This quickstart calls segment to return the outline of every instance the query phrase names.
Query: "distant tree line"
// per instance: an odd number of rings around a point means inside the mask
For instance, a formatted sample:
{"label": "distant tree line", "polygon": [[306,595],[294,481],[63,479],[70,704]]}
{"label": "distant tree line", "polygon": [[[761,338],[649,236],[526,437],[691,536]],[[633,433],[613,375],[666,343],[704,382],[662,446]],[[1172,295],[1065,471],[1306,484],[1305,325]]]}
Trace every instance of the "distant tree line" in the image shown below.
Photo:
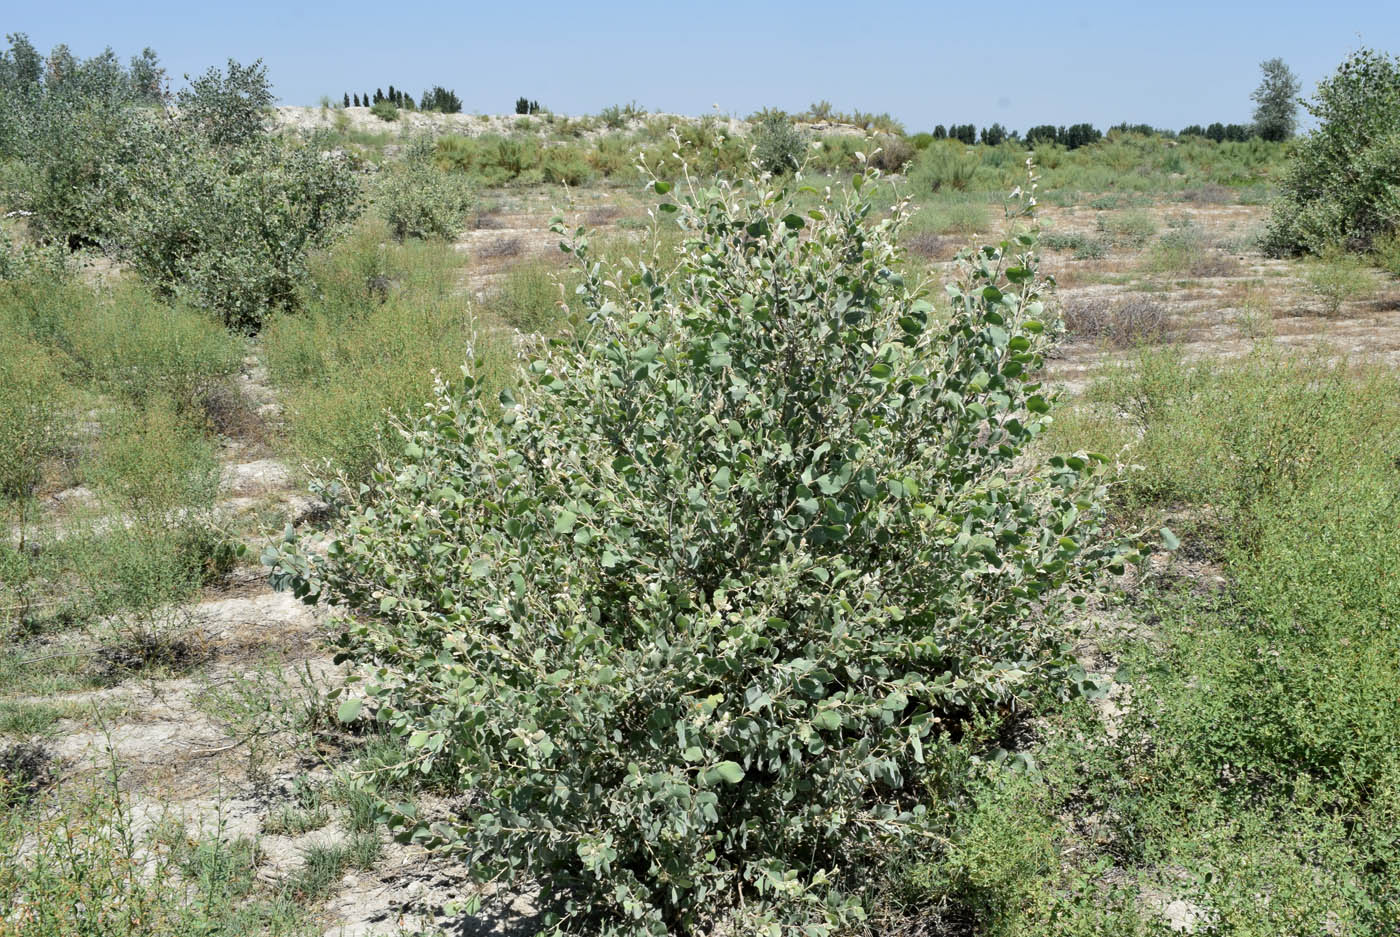
{"label": "distant tree line", "polygon": [[381,102],[386,101],[401,109],[431,111],[445,113],[460,113],[463,104],[455,91],[436,85],[424,91],[416,103],[412,94],[390,84],[387,93],[377,88],[374,94],[345,92],[342,99],[344,107],[371,107]]}

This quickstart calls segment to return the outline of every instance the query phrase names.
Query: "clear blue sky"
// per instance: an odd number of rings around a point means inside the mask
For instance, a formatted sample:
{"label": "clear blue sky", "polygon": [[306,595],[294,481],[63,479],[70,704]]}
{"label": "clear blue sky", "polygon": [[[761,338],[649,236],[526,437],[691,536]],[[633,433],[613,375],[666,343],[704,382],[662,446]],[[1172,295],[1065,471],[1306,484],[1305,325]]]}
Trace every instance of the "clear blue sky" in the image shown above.
{"label": "clear blue sky", "polygon": [[263,58],[282,104],[315,104],[321,95],[394,86],[416,93],[436,82],[455,89],[469,112],[504,113],[524,94],[561,113],[596,112],[607,105],[634,100],[650,109],[696,114],[712,110],[745,115],[767,104],[797,111],[823,98],[842,110],[890,111],[913,131],[939,123],[999,121],[1020,131],[1032,124],[1144,122],[1175,129],[1190,123],[1247,121],[1260,60],[1281,55],[1301,77],[1306,94],[1358,44],[1400,54],[1400,4],[1397,0],[1124,2],[995,4],[924,2],[714,2],[688,6],[638,2],[416,3],[377,2],[103,3],[79,0],[17,5],[3,17],[4,32],[25,31],[42,52],[62,41],[83,57],[110,45],[124,59],[152,45],[174,79],[224,61]]}

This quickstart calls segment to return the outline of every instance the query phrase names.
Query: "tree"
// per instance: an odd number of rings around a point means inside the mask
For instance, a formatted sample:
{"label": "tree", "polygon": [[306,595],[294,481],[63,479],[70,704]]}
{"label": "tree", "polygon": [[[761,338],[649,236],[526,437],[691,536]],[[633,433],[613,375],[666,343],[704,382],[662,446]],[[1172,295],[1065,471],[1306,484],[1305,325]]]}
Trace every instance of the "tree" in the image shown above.
{"label": "tree", "polygon": [[981,143],[988,145],[995,146],[999,145],[1007,139],[1007,130],[999,123],[994,123],[992,126],[983,128],[981,132]]}
{"label": "tree", "polygon": [[1315,96],[1304,105],[1319,125],[1299,142],[1279,183],[1280,196],[1274,206],[1264,244],[1274,253],[1323,252],[1339,247],[1357,250],[1370,248],[1376,241],[1400,233],[1400,94],[1400,58],[1364,48],[1353,53],[1332,76],[1319,83]]}
{"label": "tree", "polygon": [[0,53],[0,87],[28,88],[38,84],[43,74],[43,59],[24,33],[14,33],[6,36],[10,46],[8,53]]}
{"label": "tree", "polygon": [[385,99],[382,89],[377,88],[373,99],[376,104]]}
{"label": "tree", "polygon": [[199,128],[214,145],[244,146],[263,132],[265,117],[274,100],[265,67],[260,58],[247,67],[230,58],[226,74],[213,67],[180,91],[177,98],[181,120]]}
{"label": "tree", "polygon": [[350,94],[346,92],[343,97],[343,107],[348,108],[351,104]]}
{"label": "tree", "polygon": [[935,126],[932,135],[933,139],[938,140],[946,139],[948,135],[946,127],[941,124]]}
{"label": "tree", "polygon": [[371,102],[370,96],[367,92],[361,95],[361,104],[366,107],[370,106]]}
{"label": "tree", "polygon": [[426,111],[436,111],[449,114],[461,112],[461,100],[454,92],[439,85],[435,85],[423,93],[420,109]]}
{"label": "tree", "polygon": [[1297,122],[1298,95],[1301,86],[1293,72],[1282,59],[1276,57],[1261,63],[1262,81],[1250,97],[1257,104],[1253,116],[1256,134],[1266,140],[1279,141],[1291,138],[1295,133]]}
{"label": "tree", "polygon": [[357,93],[352,96],[353,106],[357,107],[361,106],[360,103],[360,97],[358,93]]}
{"label": "tree", "polygon": [[139,56],[133,56],[130,61],[129,70],[133,93],[141,103],[156,104],[164,101],[166,74],[165,70],[160,64],[156,53],[152,48],[146,47]]}

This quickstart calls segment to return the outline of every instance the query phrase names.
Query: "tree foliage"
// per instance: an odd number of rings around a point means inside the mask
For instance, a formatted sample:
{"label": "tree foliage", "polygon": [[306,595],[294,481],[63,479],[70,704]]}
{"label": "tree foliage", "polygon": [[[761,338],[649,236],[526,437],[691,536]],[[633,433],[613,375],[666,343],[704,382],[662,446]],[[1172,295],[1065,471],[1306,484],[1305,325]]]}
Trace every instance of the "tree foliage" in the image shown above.
{"label": "tree foliage", "polygon": [[1291,138],[1296,130],[1298,105],[1297,98],[1301,85],[1289,66],[1280,58],[1276,57],[1261,63],[1262,81],[1250,97],[1256,105],[1253,117],[1255,132],[1265,140],[1277,142]]}
{"label": "tree foliage", "polygon": [[1315,96],[1304,104],[1319,126],[1299,142],[1280,185],[1265,244],[1276,253],[1325,253],[1331,248],[1367,249],[1375,242],[1400,230],[1400,58],[1363,48],[1349,56],[1332,76],[1319,83]]}
{"label": "tree foliage", "polygon": [[401,771],[434,771],[471,796],[438,823],[397,811],[405,836],[462,854],[481,878],[542,882],[542,905],[561,934],[621,935],[764,932],[787,923],[821,935],[859,915],[848,858],[915,830],[939,739],[976,713],[1013,706],[1036,687],[1082,685],[1056,620],[1071,593],[1123,558],[1103,532],[1097,456],[1028,457],[1052,403],[1033,380],[1046,338],[1041,281],[1029,234],[976,253],[940,309],[898,273],[906,202],[880,221],[868,198],[878,174],[870,171],[811,206],[792,183],[717,183],[660,206],[685,232],[678,256],[649,255],[610,269],[596,262],[585,233],[557,227],[584,274],[577,313],[590,324],[528,366],[516,393],[489,400],[472,376],[440,385],[436,398],[404,431],[403,456],[379,467],[370,486],[346,488],[327,554],[289,539],[269,556],[276,583],[346,611],[340,656],[358,665],[362,690],[343,697],[341,718],[370,714],[413,752]]}

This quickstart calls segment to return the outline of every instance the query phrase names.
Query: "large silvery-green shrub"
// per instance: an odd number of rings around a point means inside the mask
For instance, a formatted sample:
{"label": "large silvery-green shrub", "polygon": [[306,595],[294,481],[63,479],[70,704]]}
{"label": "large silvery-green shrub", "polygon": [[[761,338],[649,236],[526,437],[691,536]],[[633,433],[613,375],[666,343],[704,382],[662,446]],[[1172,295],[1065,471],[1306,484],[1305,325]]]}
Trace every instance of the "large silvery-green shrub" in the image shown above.
{"label": "large silvery-green shrub", "polygon": [[515,394],[488,400],[471,377],[445,384],[405,434],[403,453],[363,488],[349,487],[324,558],[290,539],[270,557],[277,583],[347,610],[340,655],[357,666],[367,697],[345,696],[342,719],[368,714],[407,741],[413,769],[447,774],[464,795],[454,816],[428,825],[405,810],[399,819],[411,837],[463,855],[482,879],[535,879],[559,934],[765,933],[782,923],[818,935],[856,915],[850,858],[917,828],[924,776],[940,738],[976,713],[1006,707],[1047,682],[1068,691],[1073,675],[1056,615],[1074,590],[1123,557],[1102,532],[1097,458],[1075,456],[1022,465],[1051,403],[1029,376],[1040,365],[1042,301],[1031,236],[982,250],[937,303],[898,274],[905,204],[880,221],[866,198],[877,174],[868,173],[799,212],[793,185],[769,192],[758,182],[687,184],[684,197],[660,207],[685,229],[683,251],[606,269],[578,233],[565,243],[587,274],[579,298],[591,327],[529,365]]}
{"label": "large silvery-green shrub", "polygon": [[1280,195],[1273,208],[1265,243],[1273,253],[1326,253],[1330,248],[1366,249],[1400,230],[1400,59],[1363,48],[1350,56],[1332,76],[1319,83],[1314,99],[1303,103],[1319,126],[1299,141],[1280,184]]}
{"label": "large silvery-green shrub", "polygon": [[307,251],[327,245],[357,213],[359,187],[348,161],[338,152],[261,135],[236,146],[222,146],[187,126],[177,123],[144,127],[151,155],[130,173],[130,204],[122,215],[114,245],[140,275],[163,292],[218,314],[233,329],[256,331],[270,310],[294,307],[306,279]]}

